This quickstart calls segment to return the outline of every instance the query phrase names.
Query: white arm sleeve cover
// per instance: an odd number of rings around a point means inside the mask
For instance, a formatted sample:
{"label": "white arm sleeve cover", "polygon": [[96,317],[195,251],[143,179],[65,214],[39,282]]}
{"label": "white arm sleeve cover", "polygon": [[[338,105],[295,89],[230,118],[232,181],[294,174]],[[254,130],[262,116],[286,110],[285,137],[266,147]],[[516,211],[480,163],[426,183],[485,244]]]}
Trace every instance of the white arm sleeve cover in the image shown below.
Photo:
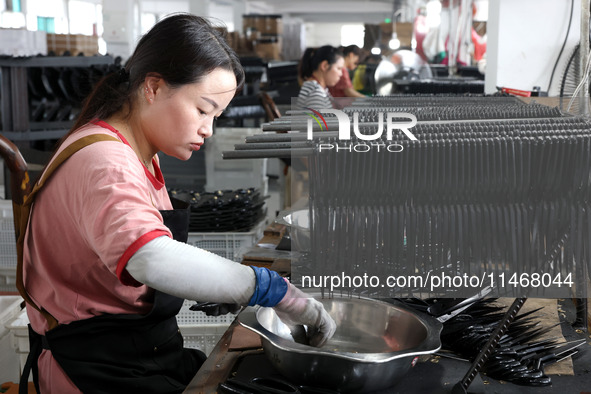
{"label": "white arm sleeve cover", "polygon": [[236,303],[242,305],[247,305],[253,295],[256,281],[254,271],[250,267],[228,260],[217,255],[184,243],[178,242],[166,236],[161,236],[145,244],[129,259],[126,268],[130,275],[138,281],[162,292],[182,298],[204,302]]}

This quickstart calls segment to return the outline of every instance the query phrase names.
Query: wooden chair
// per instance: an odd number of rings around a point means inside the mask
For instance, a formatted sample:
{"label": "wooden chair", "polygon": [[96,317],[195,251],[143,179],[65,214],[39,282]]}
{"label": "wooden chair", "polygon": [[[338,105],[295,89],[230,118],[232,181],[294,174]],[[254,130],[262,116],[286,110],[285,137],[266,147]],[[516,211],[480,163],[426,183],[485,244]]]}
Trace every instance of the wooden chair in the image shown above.
{"label": "wooden chair", "polygon": [[[10,172],[10,190],[14,213],[13,218],[15,225],[15,236],[18,240],[18,225],[19,217],[17,213],[21,211],[14,206],[21,205],[25,197],[31,190],[31,184],[27,168],[27,164],[16,145],[0,134],[0,155]],[[7,382],[1,384],[1,389],[6,391],[6,393],[10,393],[19,394],[19,384],[11,382]],[[32,381],[28,385],[27,392],[32,394],[37,392]],[[3,292],[2,295],[8,295],[19,294],[13,292]],[[24,307],[24,303],[20,307]]]}
{"label": "wooden chair", "polygon": [[281,117],[281,114],[276,105],[274,101],[268,93],[261,91],[259,94],[260,99],[266,115],[266,120],[270,122],[276,119]]}
{"label": "wooden chair", "polygon": [[[22,205],[24,198],[31,190],[31,184],[26,162],[16,145],[0,134],[0,156],[10,171],[10,192],[13,205]],[[14,217],[15,227],[15,234],[18,240],[18,235],[17,230],[19,226],[17,224],[19,220],[16,209],[13,209],[15,213]]]}

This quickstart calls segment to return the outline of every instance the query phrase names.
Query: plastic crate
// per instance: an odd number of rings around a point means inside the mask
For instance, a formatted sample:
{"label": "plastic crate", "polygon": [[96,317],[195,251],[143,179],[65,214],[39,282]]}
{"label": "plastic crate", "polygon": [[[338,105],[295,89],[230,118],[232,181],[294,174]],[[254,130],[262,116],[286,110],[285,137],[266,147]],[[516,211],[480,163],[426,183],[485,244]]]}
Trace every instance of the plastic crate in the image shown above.
{"label": "plastic crate", "polygon": [[16,266],[11,268],[0,268],[0,292],[4,292],[17,293],[18,295],[18,291],[16,287]]}
{"label": "plastic crate", "polygon": [[0,296],[0,382],[7,382],[9,381],[18,382],[27,354],[17,352],[17,344],[12,336],[10,325],[22,312],[21,306],[23,299],[19,296]]}
{"label": "plastic crate", "polygon": [[223,325],[227,326],[233,322],[237,314],[229,314],[218,316],[208,316],[203,312],[190,310],[190,307],[196,303],[195,301],[185,300],[183,305],[176,317],[179,327],[186,326],[218,325]]}
{"label": "plastic crate", "polygon": [[15,318],[20,314],[22,310],[21,305],[23,301],[22,297],[18,296],[0,296],[0,338],[7,334],[9,331],[8,327]]}
{"label": "plastic crate", "polygon": [[210,353],[229,326],[233,322],[237,315],[231,313],[219,316],[209,316],[200,311],[193,311],[189,309],[196,301],[185,300],[183,305],[176,317],[178,325],[184,340],[184,347],[197,349],[203,351],[207,356]]}
{"label": "plastic crate", "polygon": [[207,355],[209,355],[227,329],[228,325],[204,325],[202,326],[181,326],[179,327],[184,340],[184,347],[196,349],[203,351]]}
{"label": "plastic crate", "polygon": [[15,268],[17,264],[17,258],[16,243],[14,225],[12,201],[8,200],[0,199],[0,268]]}
{"label": "plastic crate", "polygon": [[26,308],[23,308],[17,315],[6,327],[9,329],[13,338],[13,343],[18,353],[27,354],[29,351],[28,328],[29,321],[28,316],[26,312]]}
{"label": "plastic crate", "polygon": [[241,249],[252,246],[262,238],[266,223],[264,218],[249,232],[209,232],[205,233],[189,232],[187,243],[205,250],[209,251],[227,259],[240,262],[242,256],[240,255]]}
{"label": "plastic crate", "polygon": [[[5,326],[10,330],[12,346],[19,360],[19,368],[22,373],[29,351],[28,325],[29,321],[25,307],[10,323]],[[28,379],[31,380],[32,376]]]}

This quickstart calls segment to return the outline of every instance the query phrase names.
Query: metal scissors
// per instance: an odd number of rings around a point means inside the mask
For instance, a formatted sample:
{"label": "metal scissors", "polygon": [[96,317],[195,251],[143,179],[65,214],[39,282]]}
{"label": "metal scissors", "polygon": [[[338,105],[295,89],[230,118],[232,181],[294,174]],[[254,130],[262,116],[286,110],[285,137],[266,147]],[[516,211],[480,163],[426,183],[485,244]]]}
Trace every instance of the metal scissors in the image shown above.
{"label": "metal scissors", "polygon": [[296,385],[279,378],[269,377],[256,377],[247,382],[233,378],[231,378],[219,385],[220,391],[226,393],[247,394],[337,394],[338,392],[333,390],[301,385]]}

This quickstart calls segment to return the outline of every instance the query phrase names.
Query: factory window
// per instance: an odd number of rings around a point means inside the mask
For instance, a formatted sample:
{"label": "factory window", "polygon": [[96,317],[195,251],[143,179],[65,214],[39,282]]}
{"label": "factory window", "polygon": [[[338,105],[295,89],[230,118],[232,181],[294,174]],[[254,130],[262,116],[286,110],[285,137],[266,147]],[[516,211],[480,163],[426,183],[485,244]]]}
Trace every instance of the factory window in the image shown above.
{"label": "factory window", "polygon": [[44,31],[48,33],[55,33],[55,21],[53,17],[42,17],[38,16],[37,19],[37,30],[42,31]]}
{"label": "factory window", "polygon": [[364,36],[365,34],[364,29],[364,25],[360,24],[356,24],[352,25],[343,25],[341,28],[341,45],[343,46],[356,45],[363,48],[364,40]]}
{"label": "factory window", "polygon": [[7,0],[6,3],[6,9],[7,11],[18,12],[22,12],[21,7],[21,1],[19,0]]}
{"label": "factory window", "polygon": [[[38,30],[62,34],[68,33],[68,20],[63,1],[57,0],[27,0],[26,29],[35,31]],[[53,19],[53,26],[50,26],[49,19]]]}

